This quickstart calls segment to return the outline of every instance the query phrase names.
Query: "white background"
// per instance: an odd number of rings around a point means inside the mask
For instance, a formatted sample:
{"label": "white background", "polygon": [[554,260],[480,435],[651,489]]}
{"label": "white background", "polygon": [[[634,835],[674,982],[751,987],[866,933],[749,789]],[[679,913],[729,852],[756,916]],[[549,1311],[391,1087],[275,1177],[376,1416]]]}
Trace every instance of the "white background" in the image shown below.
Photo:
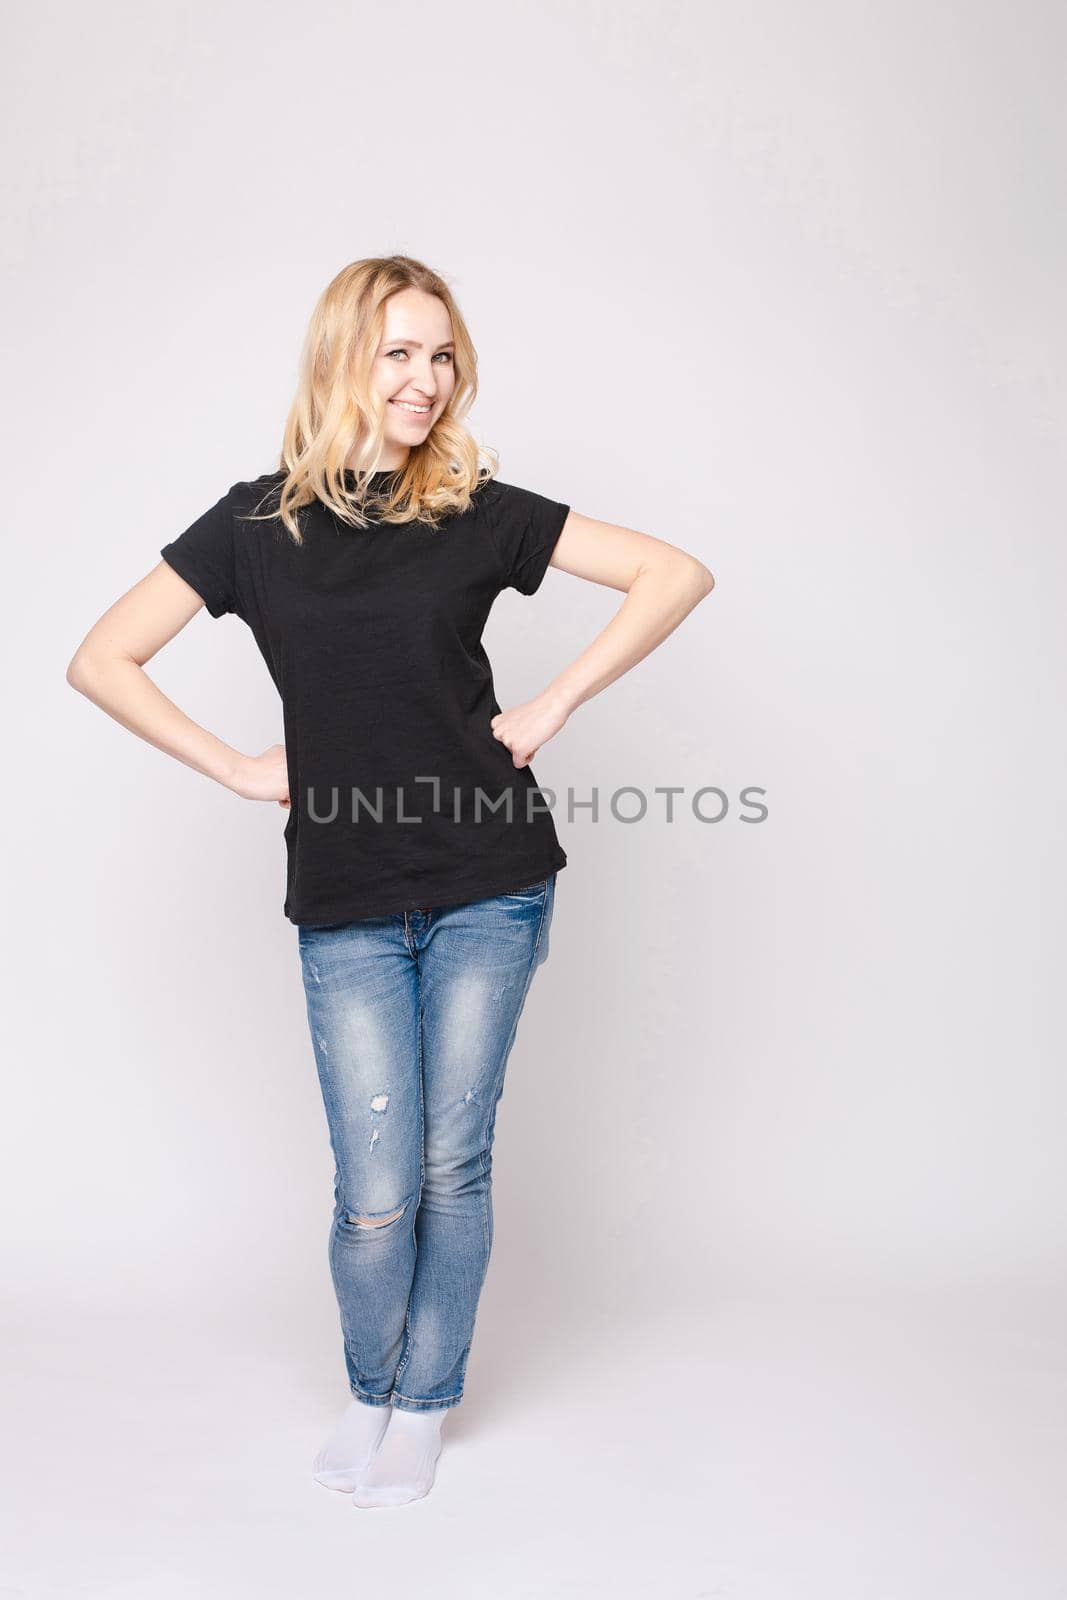
{"label": "white background", "polygon": [[[160,1599],[354,1592],[470,1597],[643,1595],[881,1600],[1062,1594],[1065,1192],[1062,1011],[1063,853],[1064,16],[1050,3],[679,3],[136,6],[40,4],[9,20],[3,94],[5,198],[7,1102],[2,1170],[4,1334],[19,1426],[5,1495],[23,1521],[0,1559],[5,1594]],[[333,1171],[302,1000],[295,928],[283,918],[285,812],[241,799],[135,738],[65,684],[65,666],[90,625],[231,482],[274,469],[306,319],[323,285],[350,259],[398,251],[425,259],[453,286],[481,356],[475,433],[500,451],[500,477],[691,550],[715,572],[717,589],[652,656],[580,709],[534,761],[564,844],[549,959],[535,981],[511,1059],[494,1150],[496,1238],[462,1405],[448,1421],[434,1492],[415,1506],[367,1514],[310,1483],[309,1458],[347,1396],[326,1252]],[[245,624],[202,612],[146,669],[189,715],[247,754],[282,739],[277,695]],[[551,570],[536,597],[501,596],[485,634],[503,707],[539,690],[604,627],[621,597]],[[732,811],[715,826],[657,810],[654,788],[724,788]],[[642,822],[615,821],[607,801],[624,784],[654,801]],[[766,823],[740,821],[744,787],[765,789]],[[601,798],[601,821],[566,813],[567,791]]]}

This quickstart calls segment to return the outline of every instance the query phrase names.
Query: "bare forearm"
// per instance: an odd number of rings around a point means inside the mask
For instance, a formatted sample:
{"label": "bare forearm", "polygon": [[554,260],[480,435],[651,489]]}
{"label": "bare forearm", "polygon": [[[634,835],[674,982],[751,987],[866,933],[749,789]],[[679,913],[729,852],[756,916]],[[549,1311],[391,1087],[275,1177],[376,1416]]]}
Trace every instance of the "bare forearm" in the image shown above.
{"label": "bare forearm", "polygon": [[545,690],[546,696],[560,703],[568,715],[637,664],[669,636],[714,586],[714,580],[700,562],[694,561],[641,571],[632,584],[618,612],[595,639]]}
{"label": "bare forearm", "polygon": [[124,727],[177,760],[229,788],[244,757],[193,720],[171,701],[138,663],[129,658],[112,656],[102,660],[74,661],[68,669],[67,681]]}

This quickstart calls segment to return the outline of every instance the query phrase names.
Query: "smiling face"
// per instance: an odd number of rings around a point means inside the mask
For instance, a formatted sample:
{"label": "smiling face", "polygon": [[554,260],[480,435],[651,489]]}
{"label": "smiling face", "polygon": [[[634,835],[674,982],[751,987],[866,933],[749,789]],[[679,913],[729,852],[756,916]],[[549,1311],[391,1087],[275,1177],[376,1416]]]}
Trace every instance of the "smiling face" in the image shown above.
{"label": "smiling face", "polygon": [[403,466],[411,446],[421,444],[446,406],[455,385],[454,354],[451,321],[445,305],[436,296],[409,287],[391,296],[385,306],[385,324],[373,365],[373,384],[385,403],[385,434],[381,470],[391,470]]}

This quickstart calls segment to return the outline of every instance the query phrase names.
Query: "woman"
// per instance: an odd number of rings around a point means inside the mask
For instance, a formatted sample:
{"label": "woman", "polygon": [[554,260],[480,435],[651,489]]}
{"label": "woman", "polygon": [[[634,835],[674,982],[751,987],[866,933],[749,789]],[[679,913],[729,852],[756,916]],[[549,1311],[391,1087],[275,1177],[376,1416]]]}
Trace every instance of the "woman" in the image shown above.
{"label": "woman", "polygon": [[[335,1165],[330,1251],[351,1401],[314,1463],[315,1478],[366,1507],[405,1503],[430,1492],[446,1410],[459,1403],[492,1241],[491,1148],[506,1064],[533,975],[547,955],[558,871],[568,862],[529,763],[576,709],[659,646],[714,584],[701,562],[657,538],[576,514],[568,505],[497,480],[463,421],[476,394],[476,351],[445,280],[418,261],[398,256],[353,262],[326,287],[311,318],[278,471],[237,484],[160,553],[163,559],[92,627],[68,668],[68,681],[131,731],[245,798],[286,807],[287,886],[283,912],[296,927],[310,1030]],[[284,741],[255,757],[238,753],[181,713],[142,668],[204,606],[214,618],[232,611],[250,627],[282,700]],[[532,596],[549,566],[626,594],[614,619],[533,699],[502,711],[480,637],[495,596],[506,586]],[[593,377],[588,401],[603,402]]]}

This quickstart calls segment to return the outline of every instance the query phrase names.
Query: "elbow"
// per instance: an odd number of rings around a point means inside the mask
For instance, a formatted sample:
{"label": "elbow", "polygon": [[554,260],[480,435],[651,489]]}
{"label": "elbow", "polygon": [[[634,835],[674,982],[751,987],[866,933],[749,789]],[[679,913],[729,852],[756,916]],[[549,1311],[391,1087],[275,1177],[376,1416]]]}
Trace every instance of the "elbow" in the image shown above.
{"label": "elbow", "polygon": [[65,675],[67,684],[82,694],[88,694],[90,681],[92,676],[92,665],[90,659],[79,649],[68,664]]}
{"label": "elbow", "polygon": [[82,666],[77,652],[67,665],[65,677],[67,684],[78,691],[82,690],[84,679]]}
{"label": "elbow", "polygon": [[715,584],[715,578],[709,569],[693,555],[680,550],[674,550],[665,559],[648,561],[638,566],[633,582],[646,571],[658,574],[672,584],[676,584],[680,595],[690,598],[695,594],[695,601],[709,595]]}
{"label": "elbow", "polygon": [[704,564],[693,558],[693,569],[700,597],[705,597],[710,594],[715,585],[715,577]]}
{"label": "elbow", "polygon": [[98,647],[87,649],[83,644],[75,653],[67,667],[65,677],[71,687],[90,698],[95,699],[99,688],[115,665],[133,664],[143,667],[143,663],[138,657],[127,652],[116,652]]}

